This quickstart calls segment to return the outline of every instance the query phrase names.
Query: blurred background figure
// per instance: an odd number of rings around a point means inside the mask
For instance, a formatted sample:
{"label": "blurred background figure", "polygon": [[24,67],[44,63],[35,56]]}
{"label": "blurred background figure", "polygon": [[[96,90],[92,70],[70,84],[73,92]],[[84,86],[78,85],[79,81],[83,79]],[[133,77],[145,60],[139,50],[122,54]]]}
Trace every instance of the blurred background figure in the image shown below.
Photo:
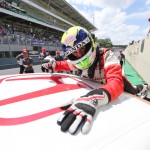
{"label": "blurred background figure", "polygon": [[29,58],[29,52],[26,50],[24,50],[23,55],[24,53],[24,57],[22,62],[25,69],[24,70],[25,73],[34,73],[33,64],[33,60],[30,56]]}
{"label": "blurred background figure", "polygon": [[[56,50],[54,59],[57,61],[63,61],[64,60],[62,56],[60,54],[60,50]],[[57,71],[58,73],[62,73],[64,71]]]}
{"label": "blurred background figure", "polygon": [[20,72],[18,73],[23,74],[25,67],[23,66],[23,62],[24,56],[27,50],[25,49],[23,49],[21,54],[17,55],[16,58],[18,63],[20,67]]}
{"label": "blurred background figure", "polygon": [[150,36],[150,27],[147,34],[147,38],[149,38]]}
{"label": "blurred background figure", "polygon": [[118,57],[118,58],[120,62],[121,68],[125,63],[125,55],[121,52],[124,50],[120,49],[119,51],[120,53]]}
{"label": "blurred background figure", "polygon": [[46,48],[42,48],[42,51],[39,56],[39,60],[41,61],[41,68],[42,72],[47,72],[48,74],[49,70],[50,69],[46,69],[42,66],[44,58],[48,56],[49,54],[50,53],[46,52]]}
{"label": "blurred background figure", "polygon": [[57,50],[55,54],[55,57],[54,57],[56,61],[62,61],[63,59],[63,58],[60,54],[60,50]]}

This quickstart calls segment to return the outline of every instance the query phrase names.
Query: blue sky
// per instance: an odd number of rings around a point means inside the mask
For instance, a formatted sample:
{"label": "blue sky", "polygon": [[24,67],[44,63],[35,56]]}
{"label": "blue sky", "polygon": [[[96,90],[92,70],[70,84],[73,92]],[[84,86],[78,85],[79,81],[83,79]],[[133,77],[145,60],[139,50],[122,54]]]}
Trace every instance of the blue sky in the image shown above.
{"label": "blue sky", "polygon": [[[150,18],[150,0],[65,0],[70,4],[77,10],[86,18],[98,28],[98,31],[94,32],[98,38],[102,39],[106,38],[110,38],[113,44],[127,44],[133,40],[136,41],[140,40],[146,37],[148,31],[150,27],[150,22],[148,22],[148,18]],[[93,15],[94,13],[94,17],[92,17]]]}

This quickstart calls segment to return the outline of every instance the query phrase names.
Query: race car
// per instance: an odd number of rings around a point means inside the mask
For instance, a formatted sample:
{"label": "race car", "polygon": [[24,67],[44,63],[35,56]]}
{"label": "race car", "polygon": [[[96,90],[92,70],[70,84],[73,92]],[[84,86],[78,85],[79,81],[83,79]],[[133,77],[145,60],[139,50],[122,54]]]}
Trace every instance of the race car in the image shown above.
{"label": "race car", "polygon": [[57,150],[63,149],[68,150],[130,150],[150,150],[150,129],[149,131],[150,123],[150,102],[125,92],[114,101],[109,103],[108,105],[103,106],[97,111],[90,131],[88,134],[84,135],[79,131],[74,135],[72,135],[67,132],[62,132],[59,125],[57,125],[57,120],[63,112],[61,108],[62,104],[73,98],[77,98],[85,94],[92,89],[98,88],[99,84],[95,82],[69,74],[55,73],[51,74],[41,73],[36,73],[32,74],[19,74],[3,76],[0,77],[0,138],[1,144],[0,146],[1,150],[48,150],[52,149]]}

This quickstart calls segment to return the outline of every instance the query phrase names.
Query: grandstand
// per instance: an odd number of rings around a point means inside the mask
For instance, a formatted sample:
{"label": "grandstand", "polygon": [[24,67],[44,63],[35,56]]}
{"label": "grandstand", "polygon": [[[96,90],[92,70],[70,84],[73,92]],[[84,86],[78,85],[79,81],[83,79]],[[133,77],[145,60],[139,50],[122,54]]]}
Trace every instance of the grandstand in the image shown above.
{"label": "grandstand", "polygon": [[35,63],[39,63],[38,56],[40,52],[42,47],[45,47],[50,54],[54,55],[55,50],[60,49],[60,43],[61,37],[64,31],[65,31],[72,26],[78,25],[83,27],[92,32],[93,31],[97,30],[97,28],[68,3],[64,0],[19,0],[21,1],[15,0],[0,0],[0,17],[1,15],[0,22],[0,69],[6,68],[11,68],[17,65],[16,59],[15,58],[21,51],[24,48],[28,49],[30,54],[31,55]]}

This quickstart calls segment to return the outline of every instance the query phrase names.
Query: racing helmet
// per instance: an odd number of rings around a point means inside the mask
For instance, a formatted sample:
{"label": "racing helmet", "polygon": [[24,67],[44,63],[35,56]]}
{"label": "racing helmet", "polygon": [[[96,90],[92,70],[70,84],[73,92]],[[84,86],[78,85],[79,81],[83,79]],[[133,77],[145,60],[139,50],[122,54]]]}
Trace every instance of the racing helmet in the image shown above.
{"label": "racing helmet", "polygon": [[[70,28],[63,34],[61,41],[62,46],[62,50],[63,50],[65,55],[72,64],[79,69],[84,70],[84,69],[88,69],[93,63],[95,59],[96,55],[96,49],[94,43],[94,42],[90,33],[85,29],[79,26],[75,26]],[[74,52],[80,49],[81,51],[84,46],[84,52],[82,56],[83,57],[77,58],[74,54],[73,56],[73,52]]]}

